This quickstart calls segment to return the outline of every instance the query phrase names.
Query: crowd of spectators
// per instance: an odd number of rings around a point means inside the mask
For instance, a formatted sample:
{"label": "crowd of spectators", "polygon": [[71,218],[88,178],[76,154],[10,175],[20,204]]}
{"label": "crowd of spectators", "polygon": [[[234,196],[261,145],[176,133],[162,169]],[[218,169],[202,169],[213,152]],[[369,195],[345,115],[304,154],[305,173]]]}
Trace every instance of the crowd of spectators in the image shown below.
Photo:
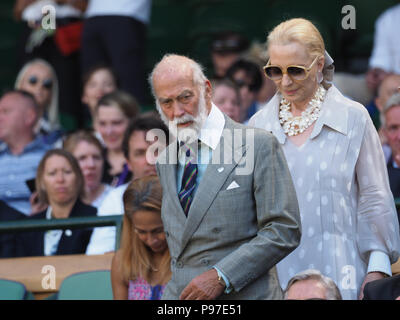
{"label": "crowd of spectators", "polygon": [[[124,225],[121,248],[114,256],[112,267],[113,292],[116,299],[159,299],[171,275],[170,258],[161,218],[162,192],[155,165],[156,157],[149,157],[151,147],[156,140],[153,132],[162,132],[165,138],[164,145],[168,145],[170,132],[165,119],[155,112],[144,113],[141,107],[145,98],[144,54],[146,29],[150,20],[151,0],[99,0],[57,1],[53,3],[57,8],[57,24],[61,31],[53,34],[42,31],[39,22],[42,16],[39,12],[46,1],[15,0],[14,17],[24,22],[18,50],[20,69],[15,78],[14,88],[2,94],[0,98],[0,221],[51,219],[86,216],[124,215]],[[270,61],[265,47],[251,41],[241,34],[229,30],[215,35],[209,52],[214,67],[211,73],[212,101],[221,111],[235,121],[244,125],[274,97],[278,89],[274,81],[264,75],[263,67]],[[393,32],[399,22],[400,4],[385,11],[377,20],[374,46],[365,81],[373,99],[365,106],[378,132],[385,159],[391,190],[395,198],[400,197],[400,54]],[[99,227],[94,229],[37,231],[18,234],[0,233],[0,258],[70,254],[96,255],[115,251],[116,227]],[[326,270],[306,270],[286,278],[284,299],[310,299],[341,300],[342,296],[335,281],[323,274]],[[367,299],[379,299],[382,295],[374,295],[387,281],[365,287]],[[388,299],[396,299],[398,295],[398,275],[390,285],[396,288]],[[72,40],[75,36],[81,38],[80,45],[75,45]],[[400,209],[397,213],[400,221]]]}

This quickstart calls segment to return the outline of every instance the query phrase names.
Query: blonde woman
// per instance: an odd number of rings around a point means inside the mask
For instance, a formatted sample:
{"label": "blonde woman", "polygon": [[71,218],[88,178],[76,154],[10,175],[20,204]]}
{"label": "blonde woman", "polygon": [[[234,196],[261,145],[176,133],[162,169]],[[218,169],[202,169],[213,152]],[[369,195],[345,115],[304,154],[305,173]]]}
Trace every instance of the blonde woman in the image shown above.
{"label": "blonde woman", "polygon": [[162,190],[157,176],[150,176],[132,181],[124,193],[123,199],[125,212],[124,217],[121,247],[114,256],[111,269],[111,276],[114,299],[119,300],[159,300],[171,275],[170,266],[170,256],[167,244],[161,217],[161,212]]}
{"label": "blonde woman", "polygon": [[38,125],[36,131],[47,134],[60,128],[58,104],[58,82],[56,74],[52,66],[45,60],[37,58],[26,63],[21,69],[17,76],[15,84],[15,89],[19,89],[24,90],[32,94],[39,106],[40,111]]}
{"label": "blonde woman", "polygon": [[362,298],[362,289],[365,283],[391,275],[390,265],[398,259],[400,249],[399,228],[393,198],[389,186],[386,167],[378,135],[365,107],[343,96],[331,83],[333,75],[333,59],[326,53],[324,42],[320,33],[310,21],[303,19],[291,19],[280,24],[268,35],[267,50],[270,58],[264,69],[266,76],[275,82],[278,91],[266,106],[249,120],[249,125],[271,131],[282,145],[295,186],[301,214],[302,236],[300,246],[276,265],[281,286],[285,287],[292,276],[305,269],[317,269],[336,282],[344,299]]}

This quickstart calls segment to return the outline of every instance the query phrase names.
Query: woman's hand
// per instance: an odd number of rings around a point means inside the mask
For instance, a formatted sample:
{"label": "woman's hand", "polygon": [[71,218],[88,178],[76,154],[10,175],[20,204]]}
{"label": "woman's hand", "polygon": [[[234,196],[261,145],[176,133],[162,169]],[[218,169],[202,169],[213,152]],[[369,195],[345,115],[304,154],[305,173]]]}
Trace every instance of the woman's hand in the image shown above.
{"label": "woman's hand", "polygon": [[29,200],[30,201],[31,209],[31,214],[29,215],[33,215],[45,210],[48,206],[47,204],[40,202],[38,197],[38,193],[36,191],[32,193]]}

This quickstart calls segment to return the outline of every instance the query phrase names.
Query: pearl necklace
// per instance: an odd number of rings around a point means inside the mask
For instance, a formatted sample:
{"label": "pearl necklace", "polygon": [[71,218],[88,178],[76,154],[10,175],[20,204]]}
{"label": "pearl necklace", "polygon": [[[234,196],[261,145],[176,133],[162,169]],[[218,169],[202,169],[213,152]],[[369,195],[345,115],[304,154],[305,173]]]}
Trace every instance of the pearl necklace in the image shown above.
{"label": "pearl necklace", "polygon": [[290,110],[291,110],[291,103],[287,101],[284,97],[281,100],[279,108],[279,121],[283,128],[284,132],[290,136],[293,136],[303,132],[317,120],[320,114],[320,107],[325,97],[326,91],[321,84],[316,91],[314,95],[306,109],[301,114],[301,116],[294,117]]}

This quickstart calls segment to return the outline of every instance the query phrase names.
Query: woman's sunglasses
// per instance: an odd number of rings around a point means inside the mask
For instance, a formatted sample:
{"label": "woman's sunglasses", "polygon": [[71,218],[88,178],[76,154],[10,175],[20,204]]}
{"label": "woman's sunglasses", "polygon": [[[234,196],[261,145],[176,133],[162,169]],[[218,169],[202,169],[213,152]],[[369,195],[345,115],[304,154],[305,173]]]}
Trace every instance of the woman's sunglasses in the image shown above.
{"label": "woman's sunglasses", "polygon": [[287,74],[291,79],[296,80],[305,80],[308,76],[313,66],[318,59],[319,57],[317,56],[308,68],[303,66],[295,65],[291,65],[287,67],[284,69],[281,67],[277,65],[269,65],[270,61],[269,59],[267,65],[263,67],[266,76],[270,79],[274,81],[276,81],[281,80],[284,74]]}
{"label": "woman's sunglasses", "polygon": [[[45,88],[49,90],[52,88],[53,83],[52,79],[45,79],[44,81],[43,79],[42,86]],[[29,78],[28,80],[30,84],[34,85],[38,83],[39,81],[38,77],[34,75],[30,77]]]}

